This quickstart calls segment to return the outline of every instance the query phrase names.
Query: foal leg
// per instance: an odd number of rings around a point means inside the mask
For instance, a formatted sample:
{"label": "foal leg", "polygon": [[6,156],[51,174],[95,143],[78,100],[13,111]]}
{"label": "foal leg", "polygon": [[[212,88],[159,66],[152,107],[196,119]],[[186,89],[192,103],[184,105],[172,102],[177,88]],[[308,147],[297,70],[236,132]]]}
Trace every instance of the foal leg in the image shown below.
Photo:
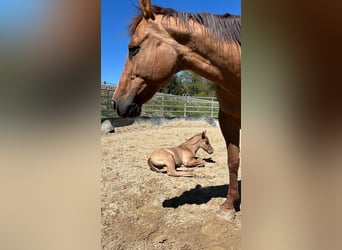
{"label": "foal leg", "polygon": [[183,165],[186,167],[191,168],[199,167],[203,167],[205,166],[205,162],[202,159],[198,158],[193,158],[191,159]]}
{"label": "foal leg", "polygon": [[180,177],[193,177],[196,175],[193,173],[189,172],[185,172],[177,171],[176,168],[175,162],[173,157],[170,155],[166,161],[165,160],[166,164],[167,173],[169,176]]}
{"label": "foal leg", "polygon": [[147,162],[151,170],[159,173],[165,173],[167,171],[166,166],[165,164],[158,162],[160,163],[156,163],[155,160],[154,162],[151,156],[150,158],[148,158]]}

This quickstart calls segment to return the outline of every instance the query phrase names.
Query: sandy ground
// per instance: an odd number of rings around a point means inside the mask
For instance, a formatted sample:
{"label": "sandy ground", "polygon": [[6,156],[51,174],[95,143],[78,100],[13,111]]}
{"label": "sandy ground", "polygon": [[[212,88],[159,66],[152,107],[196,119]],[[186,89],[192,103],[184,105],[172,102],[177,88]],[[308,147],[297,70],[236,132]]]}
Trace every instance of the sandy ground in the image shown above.
{"label": "sandy ground", "polygon": [[[208,249],[212,250],[225,249],[241,249],[241,211],[237,213],[236,218],[232,223],[216,215],[220,204],[225,200],[228,184],[228,172],[224,140],[218,126],[213,126],[201,121],[172,121],[166,124],[158,126],[147,124],[132,125],[124,127],[115,128],[115,133],[101,135],[102,161],[102,192],[101,196],[102,208],[102,236],[101,243],[103,249]],[[214,162],[207,162],[205,168],[197,168],[193,171],[203,174],[204,178],[173,177],[151,171],[147,165],[146,161],[151,152],[158,147],[176,146],[203,130],[207,131],[210,142],[214,149],[214,153],[210,156],[200,149],[197,155],[203,158],[211,157]]]}

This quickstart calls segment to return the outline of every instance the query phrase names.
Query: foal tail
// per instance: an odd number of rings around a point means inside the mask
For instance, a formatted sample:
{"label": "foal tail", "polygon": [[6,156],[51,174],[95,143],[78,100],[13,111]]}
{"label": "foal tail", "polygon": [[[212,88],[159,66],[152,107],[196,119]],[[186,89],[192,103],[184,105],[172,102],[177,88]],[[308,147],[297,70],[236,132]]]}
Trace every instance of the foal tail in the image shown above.
{"label": "foal tail", "polygon": [[150,156],[147,161],[147,163],[152,171],[154,171],[160,173],[161,171],[153,165],[151,158]]}
{"label": "foal tail", "polygon": [[156,167],[152,164],[152,161],[150,156],[147,160],[147,164],[149,165],[151,170],[153,171],[157,171]]}
{"label": "foal tail", "polygon": [[147,163],[150,167],[150,168],[154,167],[151,161],[151,160],[150,156],[147,161]]}

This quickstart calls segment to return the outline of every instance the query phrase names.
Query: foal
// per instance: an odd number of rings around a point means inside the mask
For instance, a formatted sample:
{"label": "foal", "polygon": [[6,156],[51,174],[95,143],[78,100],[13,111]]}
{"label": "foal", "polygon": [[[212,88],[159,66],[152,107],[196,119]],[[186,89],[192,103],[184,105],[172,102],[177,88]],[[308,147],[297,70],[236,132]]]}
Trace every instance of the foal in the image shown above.
{"label": "foal", "polygon": [[165,172],[170,176],[176,176],[193,177],[197,175],[189,172],[184,172],[176,171],[176,168],[181,166],[188,167],[204,167],[205,161],[195,156],[200,147],[209,154],[213,154],[213,149],[209,142],[209,140],[204,131],[192,137],[185,142],[176,147],[166,148],[159,148],[153,151],[147,162],[151,170],[155,171],[160,173]]}

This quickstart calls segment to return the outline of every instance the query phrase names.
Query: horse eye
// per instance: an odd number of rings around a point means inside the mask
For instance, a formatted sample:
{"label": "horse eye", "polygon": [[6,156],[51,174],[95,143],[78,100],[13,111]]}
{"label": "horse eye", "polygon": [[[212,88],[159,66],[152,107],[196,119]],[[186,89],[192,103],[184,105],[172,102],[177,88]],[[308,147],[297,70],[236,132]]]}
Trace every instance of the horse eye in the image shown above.
{"label": "horse eye", "polygon": [[128,47],[129,53],[129,59],[132,60],[132,59],[139,51],[140,50],[140,46],[130,46]]}

